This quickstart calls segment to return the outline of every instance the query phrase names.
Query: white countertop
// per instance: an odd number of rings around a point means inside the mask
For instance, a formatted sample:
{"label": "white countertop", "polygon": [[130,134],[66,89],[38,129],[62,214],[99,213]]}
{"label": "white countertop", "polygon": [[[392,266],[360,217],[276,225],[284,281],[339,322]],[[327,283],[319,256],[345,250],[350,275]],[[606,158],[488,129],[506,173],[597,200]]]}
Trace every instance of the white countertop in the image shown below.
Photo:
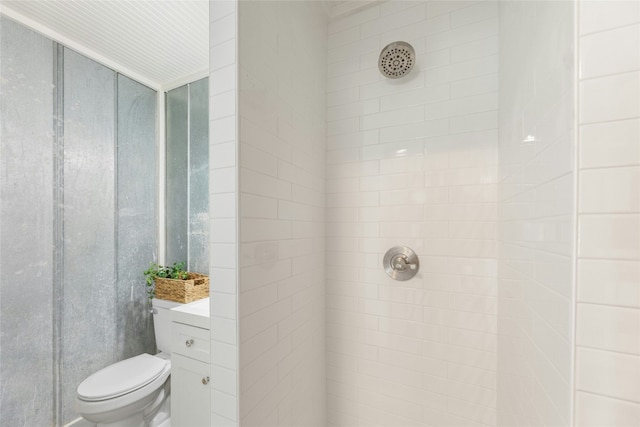
{"label": "white countertop", "polygon": [[206,329],[210,329],[209,310],[209,303],[210,305],[209,297],[202,299],[171,309],[171,321]]}

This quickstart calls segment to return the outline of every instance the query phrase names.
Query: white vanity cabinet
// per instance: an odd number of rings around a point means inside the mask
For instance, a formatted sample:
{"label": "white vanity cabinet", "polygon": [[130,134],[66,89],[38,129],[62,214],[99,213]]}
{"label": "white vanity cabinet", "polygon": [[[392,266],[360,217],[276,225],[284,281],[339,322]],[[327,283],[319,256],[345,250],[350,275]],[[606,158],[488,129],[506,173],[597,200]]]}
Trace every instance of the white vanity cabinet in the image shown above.
{"label": "white vanity cabinet", "polygon": [[171,399],[171,427],[210,427],[210,401],[211,397],[210,380],[210,342],[208,309],[209,298],[176,308],[172,310]]}

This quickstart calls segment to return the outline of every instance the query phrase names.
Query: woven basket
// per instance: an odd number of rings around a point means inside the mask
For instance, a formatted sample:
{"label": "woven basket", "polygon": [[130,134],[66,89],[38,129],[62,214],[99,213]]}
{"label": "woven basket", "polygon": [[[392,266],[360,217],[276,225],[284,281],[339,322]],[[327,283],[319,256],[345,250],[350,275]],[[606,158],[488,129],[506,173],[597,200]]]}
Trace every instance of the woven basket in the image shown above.
{"label": "woven basket", "polygon": [[154,279],[155,285],[155,298],[183,303],[189,303],[209,296],[209,280],[208,276],[197,273],[187,272],[188,278],[184,280],[157,277]]}

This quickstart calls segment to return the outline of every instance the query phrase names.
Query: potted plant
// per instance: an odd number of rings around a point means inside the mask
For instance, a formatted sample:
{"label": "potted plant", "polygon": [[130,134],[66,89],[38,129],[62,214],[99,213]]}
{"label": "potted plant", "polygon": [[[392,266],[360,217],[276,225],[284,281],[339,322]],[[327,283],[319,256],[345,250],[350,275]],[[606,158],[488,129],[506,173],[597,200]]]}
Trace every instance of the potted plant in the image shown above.
{"label": "potted plant", "polygon": [[160,299],[168,300],[182,303],[186,303],[198,300],[209,296],[209,280],[208,276],[197,273],[189,272],[185,270],[186,262],[176,262],[169,266],[163,266],[152,262],[149,267],[144,273],[146,279],[147,293],[149,304],[154,297]]}

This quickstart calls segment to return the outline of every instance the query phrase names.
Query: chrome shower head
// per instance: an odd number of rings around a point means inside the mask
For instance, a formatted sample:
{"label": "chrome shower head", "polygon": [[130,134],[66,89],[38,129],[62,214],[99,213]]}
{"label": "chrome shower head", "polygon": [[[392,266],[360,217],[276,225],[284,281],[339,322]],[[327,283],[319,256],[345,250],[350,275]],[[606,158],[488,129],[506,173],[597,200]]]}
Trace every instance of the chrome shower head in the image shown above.
{"label": "chrome shower head", "polygon": [[415,52],[412,46],[408,43],[401,41],[397,41],[387,45],[380,53],[378,65],[380,71],[384,76],[392,79],[396,79],[407,75],[413,67],[415,62]]}

